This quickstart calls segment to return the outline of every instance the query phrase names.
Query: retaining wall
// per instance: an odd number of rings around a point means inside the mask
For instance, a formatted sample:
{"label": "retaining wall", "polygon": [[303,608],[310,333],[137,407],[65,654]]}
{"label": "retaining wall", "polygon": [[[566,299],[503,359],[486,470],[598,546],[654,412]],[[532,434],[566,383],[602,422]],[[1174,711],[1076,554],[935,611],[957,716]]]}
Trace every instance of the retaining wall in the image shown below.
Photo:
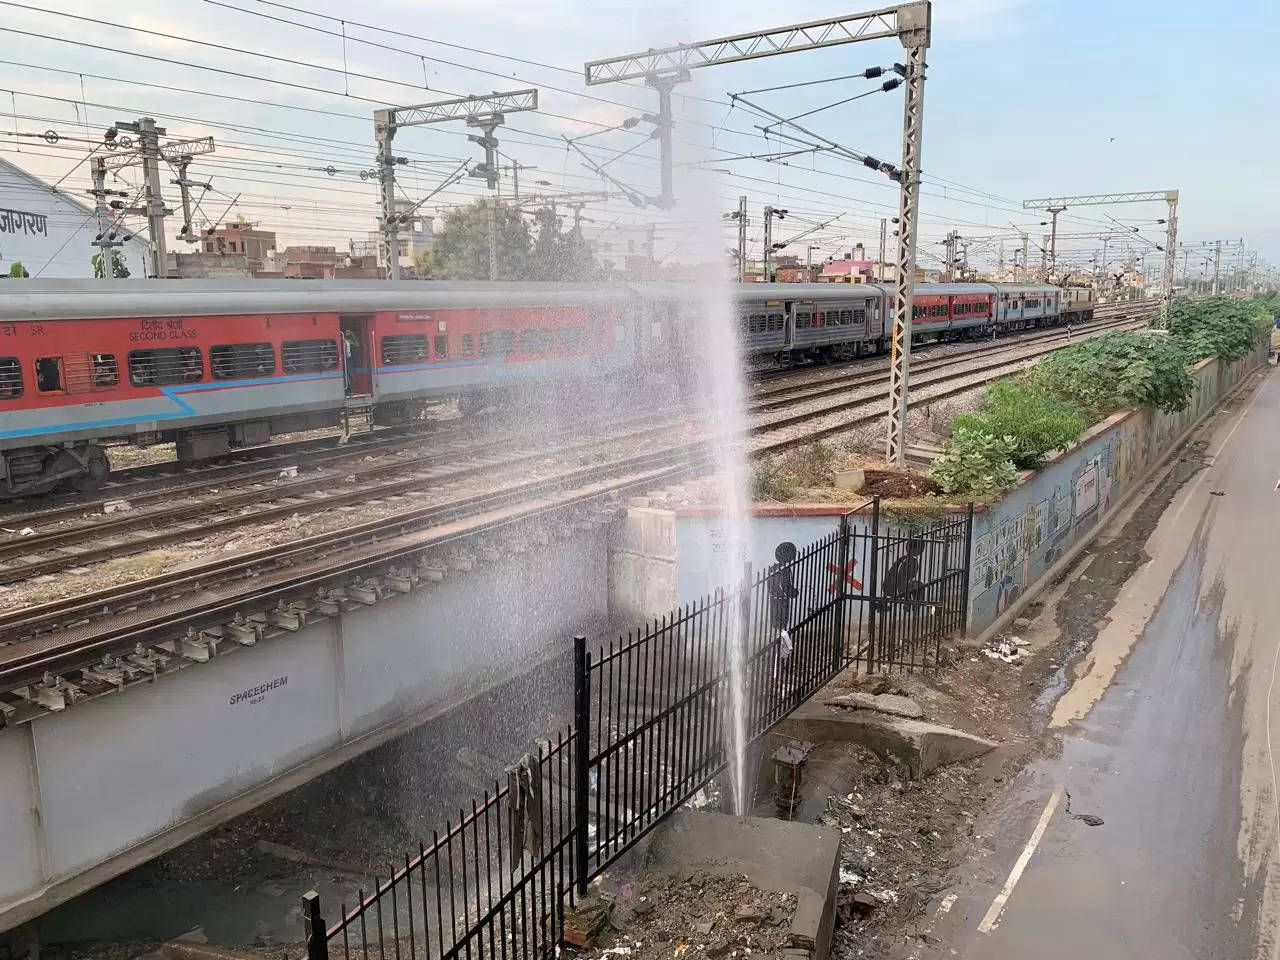
{"label": "retaining wall", "polygon": [[1089,431],[1076,446],[1054,455],[1037,471],[1027,471],[999,501],[975,511],[969,605],[969,633],[976,636],[989,628],[1052,568],[1054,564],[1080,542],[1095,533],[1125,496],[1145,481],[1198,422],[1267,357],[1264,348],[1232,365],[1210,358],[1194,367],[1194,392],[1187,409],[1172,414],[1141,409],[1118,412]]}

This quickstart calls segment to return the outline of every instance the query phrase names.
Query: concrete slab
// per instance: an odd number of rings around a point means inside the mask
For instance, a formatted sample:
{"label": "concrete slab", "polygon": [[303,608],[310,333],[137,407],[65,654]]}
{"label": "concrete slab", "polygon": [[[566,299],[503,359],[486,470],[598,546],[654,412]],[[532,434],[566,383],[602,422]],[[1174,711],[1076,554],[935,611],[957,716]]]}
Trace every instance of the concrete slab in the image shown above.
{"label": "concrete slab", "polygon": [[925,713],[918,703],[907,697],[890,694],[873,694],[855,691],[826,699],[824,703],[829,706],[867,710],[912,719],[922,719]]}
{"label": "concrete slab", "polygon": [[650,871],[673,875],[692,867],[718,874],[744,876],[759,889],[797,894],[797,906],[790,930],[791,946],[818,960],[826,960],[830,952],[834,925],[841,833],[836,829],[795,822],[687,811],[675,814],[654,835],[648,866]]}
{"label": "concrete slab", "polygon": [[815,703],[802,705],[777,728],[778,735],[820,743],[836,741],[860,743],[905,770],[912,779],[921,779],[937,767],[983,755],[999,745],[995,742],[941,725],[860,710],[847,710]]}

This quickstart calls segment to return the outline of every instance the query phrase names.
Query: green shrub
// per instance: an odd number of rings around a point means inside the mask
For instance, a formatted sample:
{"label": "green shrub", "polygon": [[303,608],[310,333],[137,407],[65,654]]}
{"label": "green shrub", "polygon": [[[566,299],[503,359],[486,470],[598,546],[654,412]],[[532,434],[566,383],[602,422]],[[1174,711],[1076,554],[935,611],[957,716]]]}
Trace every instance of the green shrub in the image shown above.
{"label": "green shrub", "polygon": [[947,495],[979,496],[1003,490],[1016,482],[1018,474],[1012,458],[1017,443],[1013,438],[988,434],[980,430],[958,425],[944,446],[943,452],[935,458],[930,468],[930,474]]}
{"label": "green shrub", "polygon": [[1168,327],[1171,333],[1182,341],[1192,362],[1215,356],[1227,362],[1239,361],[1256,346],[1262,329],[1257,318],[1257,311],[1245,302],[1224,297],[1213,297],[1203,301],[1180,300],[1175,302],[1170,314]]}
{"label": "green shrub", "polygon": [[1022,469],[1036,468],[1048,452],[1065,447],[1079,437],[1089,425],[1090,419],[1076,404],[1046,392],[1034,384],[1019,380],[1001,380],[992,385],[985,393],[978,411],[957,416],[952,429],[964,428],[982,432],[991,436],[1012,438],[1015,445],[1011,455],[1014,465]]}
{"label": "green shrub", "polygon": [[785,469],[794,479],[796,483],[802,486],[825,486],[831,484],[835,453],[830,446],[819,440],[790,452],[785,459]]}
{"label": "green shrub", "polygon": [[1193,382],[1188,365],[1188,356],[1179,338],[1166,333],[1119,331],[1105,334],[1053,353],[1033,366],[1027,375],[1027,381],[1051,395],[1099,415],[1128,406],[1149,406],[1164,411],[1184,410],[1191,397]]}
{"label": "green shrub", "polygon": [[794,494],[795,482],[783,469],[776,457],[766,455],[750,465],[750,492],[753,501],[770,500],[786,501]]}

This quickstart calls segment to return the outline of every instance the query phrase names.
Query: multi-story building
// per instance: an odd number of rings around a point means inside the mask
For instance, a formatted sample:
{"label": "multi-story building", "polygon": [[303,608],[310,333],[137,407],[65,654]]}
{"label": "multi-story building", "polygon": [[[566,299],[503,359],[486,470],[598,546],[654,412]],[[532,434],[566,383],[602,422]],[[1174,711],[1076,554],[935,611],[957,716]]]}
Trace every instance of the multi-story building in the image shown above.
{"label": "multi-story building", "polygon": [[251,271],[263,271],[269,269],[268,265],[276,248],[276,235],[274,231],[258,229],[256,225],[248,222],[230,222],[202,235],[202,248],[204,253],[244,256]]}

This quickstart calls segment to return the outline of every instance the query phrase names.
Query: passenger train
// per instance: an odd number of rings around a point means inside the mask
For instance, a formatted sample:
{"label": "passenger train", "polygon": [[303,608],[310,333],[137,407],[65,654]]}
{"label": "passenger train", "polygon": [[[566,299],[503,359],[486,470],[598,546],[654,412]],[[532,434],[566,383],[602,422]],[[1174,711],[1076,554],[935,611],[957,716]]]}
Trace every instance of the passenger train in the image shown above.
{"label": "passenger train", "polygon": [[[382,424],[413,419],[431,399],[457,398],[464,410],[546,386],[666,377],[692,355],[704,303],[688,286],[672,284],[586,285],[494,283],[260,280],[248,282],[182,281],[23,281],[9,284],[0,300],[0,495],[23,496],[63,488],[95,490],[110,473],[104,445],[175,442],[180,460],[202,460],[268,441],[273,435],[339,423],[345,411],[360,410]],[[731,290],[746,361],[788,363],[848,358],[884,350],[893,288],[874,284],[743,284]],[[917,284],[913,323],[915,340],[983,336],[1092,316],[1091,290],[975,284]]]}

